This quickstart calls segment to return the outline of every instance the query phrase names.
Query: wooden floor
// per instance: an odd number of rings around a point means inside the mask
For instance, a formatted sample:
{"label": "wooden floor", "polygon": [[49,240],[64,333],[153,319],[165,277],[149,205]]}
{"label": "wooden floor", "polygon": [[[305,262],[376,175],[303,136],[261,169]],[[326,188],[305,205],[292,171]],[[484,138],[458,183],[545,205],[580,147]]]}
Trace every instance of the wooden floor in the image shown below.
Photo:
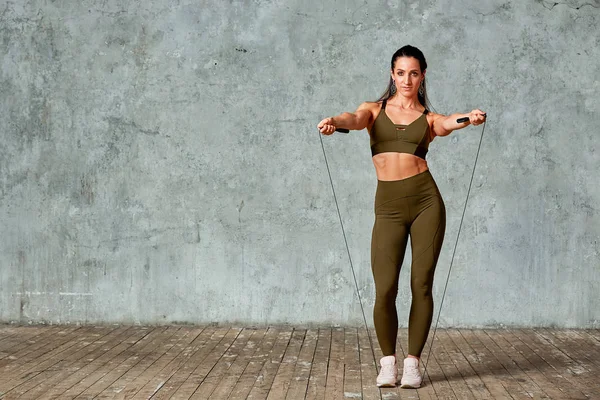
{"label": "wooden floor", "polygon": [[[0,398],[121,399],[465,399],[600,399],[600,330],[552,330],[548,329],[506,330],[437,330],[430,358],[427,351],[431,342],[426,346],[421,365],[428,362],[424,385],[418,390],[393,388],[379,390],[374,384],[377,372],[374,365],[373,351],[377,359],[381,356],[374,333],[370,331],[373,350],[366,330],[353,328],[313,329],[287,328],[239,328],[175,326],[164,327],[118,326],[0,326]],[[398,355],[406,350],[407,330],[399,330]]]}

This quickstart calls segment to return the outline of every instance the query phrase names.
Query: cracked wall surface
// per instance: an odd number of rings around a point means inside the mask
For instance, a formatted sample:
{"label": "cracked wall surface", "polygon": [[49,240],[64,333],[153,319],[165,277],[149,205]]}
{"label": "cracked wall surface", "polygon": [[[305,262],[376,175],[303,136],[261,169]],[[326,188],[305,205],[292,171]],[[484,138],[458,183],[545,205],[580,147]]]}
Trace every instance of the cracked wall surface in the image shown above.
{"label": "cracked wall surface", "polygon": [[548,9],[552,9],[558,5],[564,5],[570,8],[577,10],[581,9],[582,7],[589,6],[595,8],[600,8],[600,1],[597,0],[584,2],[582,1],[574,1],[556,2],[548,0],[538,0],[544,7]]}
{"label": "cracked wall surface", "polygon": [[[600,187],[597,173],[600,169],[600,34],[600,1],[369,1],[358,0],[151,1],[0,1],[0,149],[0,322],[101,323],[174,323],[362,325],[363,318],[316,126],[323,117],[354,110],[362,101],[377,99],[386,86],[390,56],[404,43],[420,47],[428,59],[428,88],[435,112],[466,112],[479,107],[489,115],[440,319],[440,326],[525,326],[600,327]],[[357,281],[370,324],[374,295],[369,254],[376,180],[366,131],[323,138]],[[448,218],[445,240],[436,273],[434,291],[437,317],[482,128],[470,127],[432,142],[427,162],[445,200]],[[401,273],[398,306],[400,325],[406,327],[410,301],[410,248]]]}

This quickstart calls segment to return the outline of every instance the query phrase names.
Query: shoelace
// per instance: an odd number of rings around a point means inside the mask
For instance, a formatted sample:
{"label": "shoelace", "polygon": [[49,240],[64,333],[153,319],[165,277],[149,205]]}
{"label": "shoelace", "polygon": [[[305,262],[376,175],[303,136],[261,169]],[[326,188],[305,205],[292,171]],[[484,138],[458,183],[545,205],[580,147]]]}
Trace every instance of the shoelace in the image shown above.
{"label": "shoelace", "polygon": [[395,365],[383,365],[381,369],[381,374],[384,375],[391,375],[395,374]]}
{"label": "shoelace", "polygon": [[406,367],[407,373],[415,375],[420,375],[420,371],[418,366],[410,365],[409,365]]}
{"label": "shoelace", "polygon": [[384,369],[387,371],[390,371],[394,372],[395,368],[395,365],[385,365],[381,368]]}

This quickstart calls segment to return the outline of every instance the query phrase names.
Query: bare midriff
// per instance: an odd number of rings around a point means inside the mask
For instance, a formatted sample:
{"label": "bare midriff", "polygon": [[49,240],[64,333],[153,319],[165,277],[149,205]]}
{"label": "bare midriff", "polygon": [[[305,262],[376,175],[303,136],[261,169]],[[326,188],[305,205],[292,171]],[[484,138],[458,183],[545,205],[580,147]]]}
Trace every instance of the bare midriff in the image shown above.
{"label": "bare midriff", "polygon": [[373,163],[375,167],[378,180],[387,181],[402,180],[426,171],[428,167],[427,161],[411,154],[390,152],[388,153],[381,153],[372,157]]}

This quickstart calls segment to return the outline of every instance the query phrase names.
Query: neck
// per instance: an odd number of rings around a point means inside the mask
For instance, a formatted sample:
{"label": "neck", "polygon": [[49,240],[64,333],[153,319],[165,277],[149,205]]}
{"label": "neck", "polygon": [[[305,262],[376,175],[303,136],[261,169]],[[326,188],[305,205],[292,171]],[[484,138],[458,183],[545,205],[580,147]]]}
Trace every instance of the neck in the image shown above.
{"label": "neck", "polygon": [[388,99],[388,103],[392,102],[391,103],[401,109],[418,109],[422,107],[419,101],[417,96],[413,97],[407,97],[400,95],[396,94]]}

